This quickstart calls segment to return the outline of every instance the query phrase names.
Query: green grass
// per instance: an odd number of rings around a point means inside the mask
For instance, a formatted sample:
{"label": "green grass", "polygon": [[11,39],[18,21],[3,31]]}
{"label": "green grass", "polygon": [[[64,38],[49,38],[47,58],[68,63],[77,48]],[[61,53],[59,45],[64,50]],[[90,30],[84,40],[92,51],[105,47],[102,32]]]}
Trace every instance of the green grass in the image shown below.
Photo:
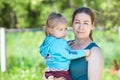
{"label": "green grass", "polygon": [[[20,32],[16,33],[7,33],[6,37],[7,45],[7,71],[3,73],[1,71],[0,74],[1,80],[42,80],[42,75],[44,72],[46,66],[45,63],[44,59],[40,56],[39,51],[39,47],[43,40],[45,36],[43,33],[44,32],[25,32],[23,33]],[[117,60],[119,63],[120,66],[120,41],[116,32],[112,32],[112,33],[100,31],[95,31],[93,37],[94,35],[94,40],[101,48],[103,53],[104,59],[105,68],[104,69],[103,79],[101,80],[120,80],[120,77],[117,76],[109,73],[108,74],[107,69],[112,68],[113,68],[113,59],[117,59]],[[72,32],[69,32],[66,38],[67,40],[75,38]]]}

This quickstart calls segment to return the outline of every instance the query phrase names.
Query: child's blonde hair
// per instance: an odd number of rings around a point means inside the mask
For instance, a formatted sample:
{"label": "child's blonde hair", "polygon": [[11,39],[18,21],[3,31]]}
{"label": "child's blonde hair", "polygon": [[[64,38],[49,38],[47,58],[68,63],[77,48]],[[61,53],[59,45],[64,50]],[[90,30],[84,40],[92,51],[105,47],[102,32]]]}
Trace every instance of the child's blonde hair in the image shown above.
{"label": "child's blonde hair", "polygon": [[49,31],[48,30],[49,28],[53,28],[54,27],[62,24],[63,25],[67,25],[67,21],[63,15],[59,13],[53,12],[48,16],[46,23],[45,30],[45,34],[46,36],[50,35]]}

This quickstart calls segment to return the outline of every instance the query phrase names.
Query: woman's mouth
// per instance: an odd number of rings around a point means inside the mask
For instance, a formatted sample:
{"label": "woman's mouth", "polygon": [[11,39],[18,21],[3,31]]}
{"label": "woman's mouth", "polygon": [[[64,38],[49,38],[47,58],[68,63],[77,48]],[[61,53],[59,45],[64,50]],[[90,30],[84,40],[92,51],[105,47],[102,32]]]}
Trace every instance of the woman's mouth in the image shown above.
{"label": "woman's mouth", "polygon": [[84,31],[77,31],[77,33],[84,33]]}

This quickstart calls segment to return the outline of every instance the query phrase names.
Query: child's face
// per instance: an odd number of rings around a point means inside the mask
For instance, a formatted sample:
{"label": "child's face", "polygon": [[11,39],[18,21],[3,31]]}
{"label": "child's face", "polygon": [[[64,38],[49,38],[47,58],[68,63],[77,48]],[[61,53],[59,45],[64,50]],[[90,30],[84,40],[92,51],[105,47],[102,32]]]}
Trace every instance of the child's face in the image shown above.
{"label": "child's face", "polygon": [[64,38],[66,36],[67,32],[67,26],[65,25],[59,25],[57,26],[56,26],[50,29],[50,34],[55,37],[60,38]]}

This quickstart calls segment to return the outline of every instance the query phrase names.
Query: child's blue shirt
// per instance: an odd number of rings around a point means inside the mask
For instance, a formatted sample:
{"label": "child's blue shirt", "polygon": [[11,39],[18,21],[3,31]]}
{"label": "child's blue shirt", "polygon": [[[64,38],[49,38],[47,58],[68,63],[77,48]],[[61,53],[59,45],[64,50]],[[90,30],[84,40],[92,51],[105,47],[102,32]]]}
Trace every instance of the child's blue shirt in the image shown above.
{"label": "child's blue shirt", "polygon": [[53,69],[64,70],[68,70],[69,68],[70,63],[71,59],[75,59],[83,57],[86,55],[85,50],[72,50],[69,45],[67,41],[65,39],[57,38],[56,38],[52,36],[47,36],[44,41],[40,47],[40,54],[46,59],[46,63],[48,67],[48,69]]}

